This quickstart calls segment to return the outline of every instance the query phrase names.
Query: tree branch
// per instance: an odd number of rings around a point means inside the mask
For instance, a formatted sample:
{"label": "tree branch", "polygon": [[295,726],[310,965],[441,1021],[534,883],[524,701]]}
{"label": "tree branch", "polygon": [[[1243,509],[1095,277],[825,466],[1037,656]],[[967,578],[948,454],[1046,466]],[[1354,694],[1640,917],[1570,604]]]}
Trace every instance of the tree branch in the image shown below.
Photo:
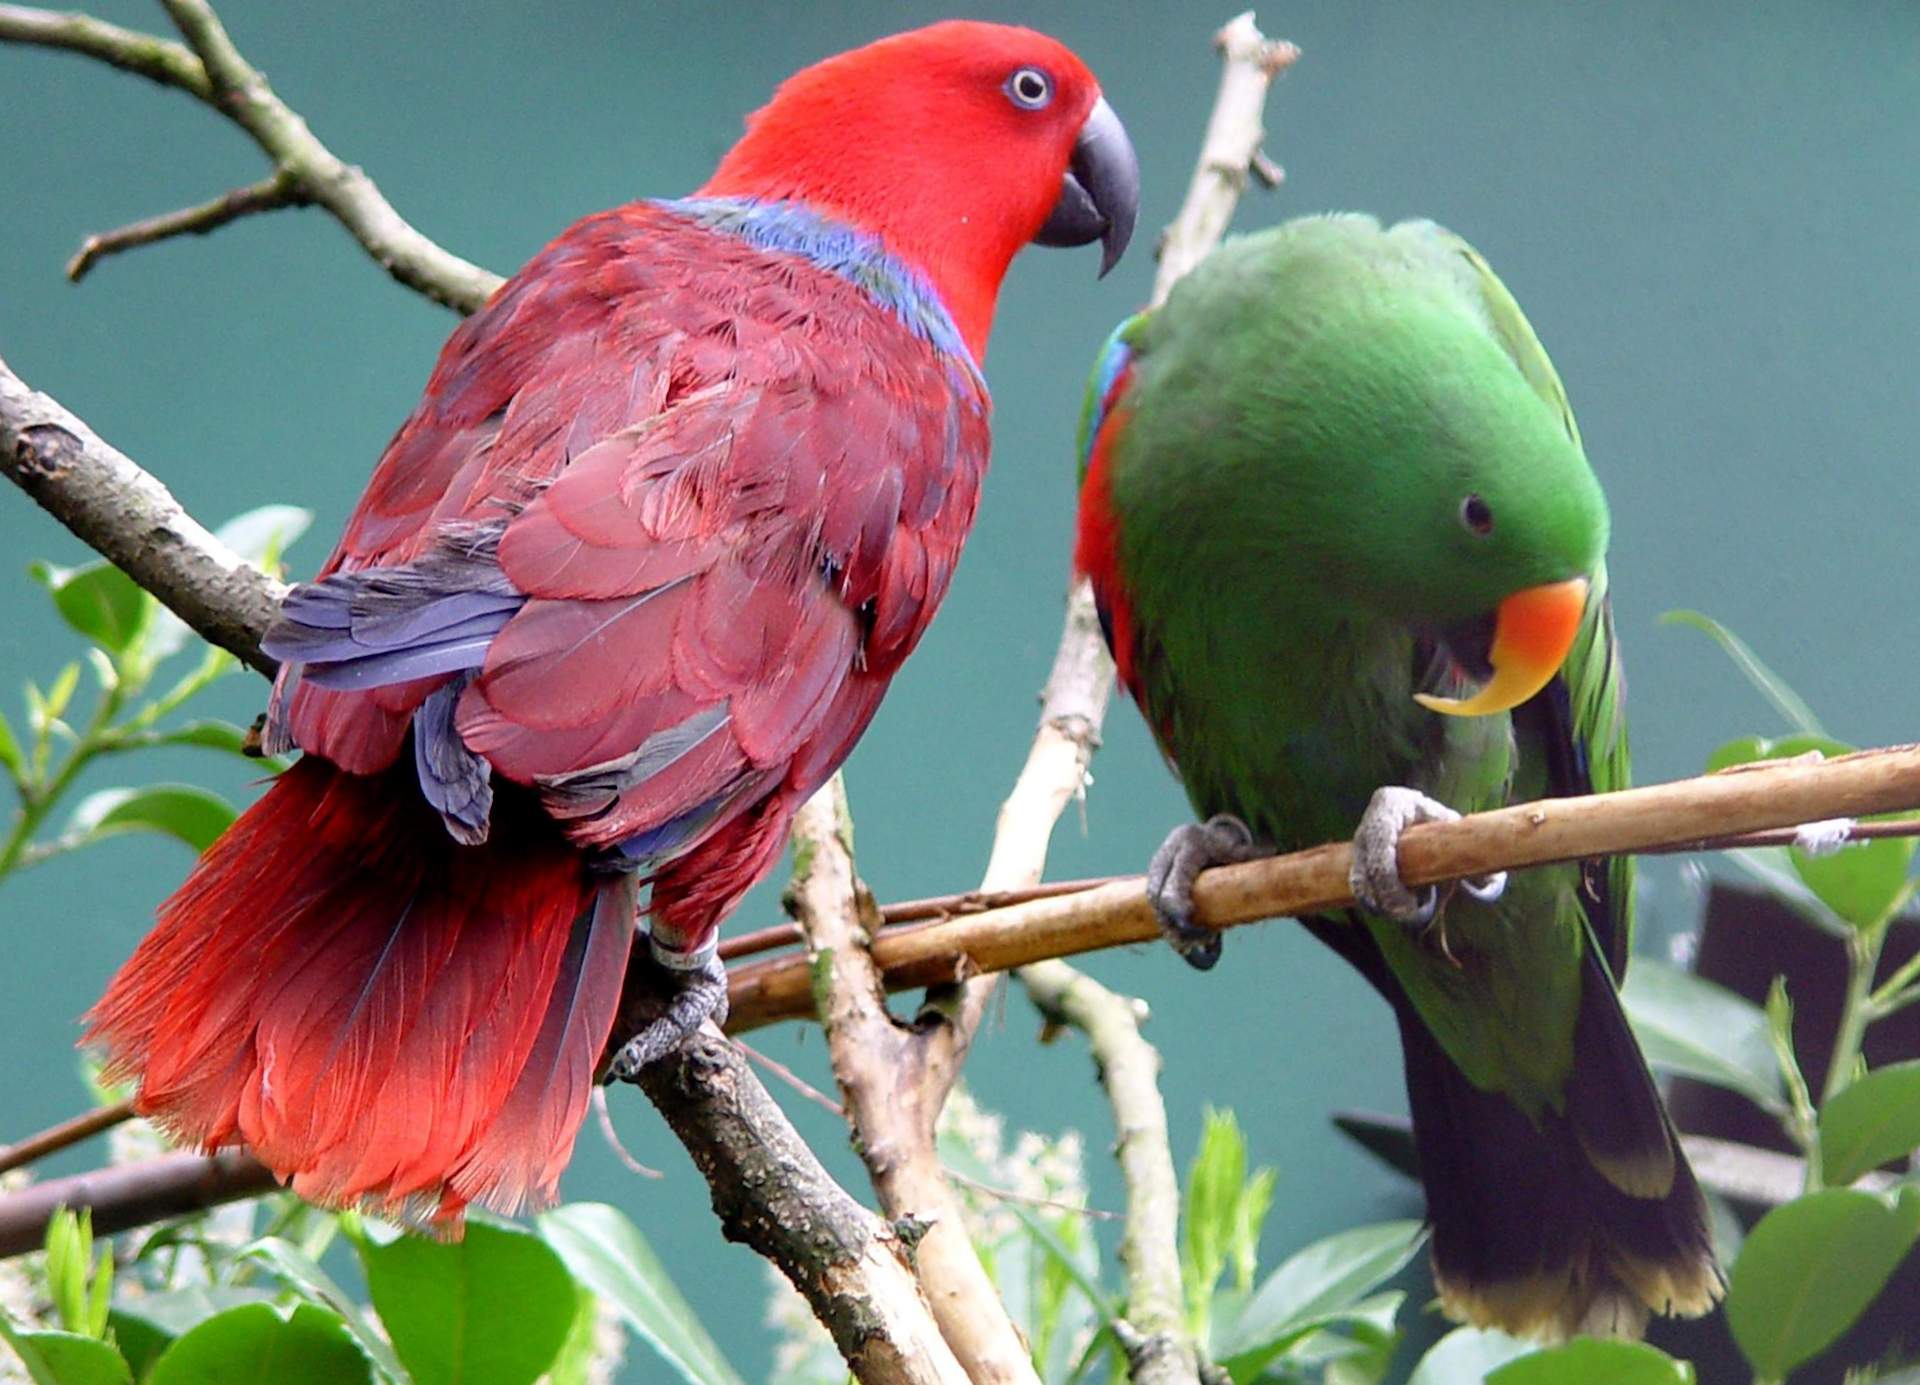
{"label": "tree branch", "polygon": [[1223,236],[1248,178],[1261,160],[1264,103],[1271,81],[1299,58],[1299,49],[1291,43],[1264,39],[1248,10],[1220,29],[1214,40],[1223,57],[1222,77],[1196,166],[1182,209],[1163,237],[1153,304],[1162,303],[1171,285],[1202,261]]}
{"label": "tree branch", "polygon": [[132,1100],[126,1100],[96,1108],[0,1149],[0,1174],[29,1165],[38,1160],[117,1126],[135,1115]]}
{"label": "tree branch", "polygon": [[[90,239],[75,259],[82,272],[99,256],[87,253],[96,240],[115,241],[112,250],[188,232],[203,233],[238,216],[275,207],[312,203],[327,209],[398,282],[464,314],[480,306],[501,281],[499,277],[443,249],[402,219],[363,171],[339,160],[273,92],[263,75],[243,58],[206,0],[162,0],[187,46],[76,14],[63,14],[18,5],[0,5],[0,41],[72,51],[186,92],[240,126],[275,164],[269,179],[214,202],[137,223],[146,233],[128,241],[136,226]],[[284,180],[289,189],[276,198],[260,190]],[[233,202],[224,215],[215,210]]]}
{"label": "tree branch", "polygon": [[165,86],[177,88],[202,101],[212,100],[212,87],[197,56],[178,43],[102,21],[82,13],[52,11],[11,4],[0,4],[0,42],[55,48],[87,56]]}
{"label": "tree branch", "polygon": [[745,1244],[775,1263],[808,1301],[861,1382],[934,1382],[963,1385],[969,1380],[934,1323],[899,1234],[852,1198],[832,1180],[732,1044],[708,1028],[678,1051],[641,1072],[639,1083],[686,1147],[711,1188],[713,1205],[728,1238]]}
{"label": "tree branch", "polygon": [[1136,1334],[1124,1344],[1133,1385],[1168,1385],[1200,1379],[1201,1363],[1199,1349],[1185,1330],[1185,1297],[1178,1246],[1180,1198],[1165,1109],[1156,1083],[1162,1062],[1156,1049],[1142,1037],[1140,1025],[1148,1015],[1144,1002],[1115,993],[1062,961],[1044,961],[1020,968],[1019,977],[1031,1001],[1051,1023],[1073,1027],[1084,1034],[1114,1115],[1116,1152],[1126,1188],[1126,1221],[1120,1252],[1128,1283],[1126,1320]]}
{"label": "tree branch", "polygon": [[111,1234],[271,1191],[277,1186],[270,1172],[248,1155],[236,1151],[208,1156],[182,1152],[33,1184],[0,1199],[0,1258],[29,1252],[41,1246],[49,1219],[57,1208],[92,1209],[92,1226],[97,1235]]}
{"label": "tree branch", "polygon": [[935,1126],[964,1056],[964,1045],[950,1041],[957,1024],[951,1011],[930,1007],[914,1025],[902,1025],[891,1015],[869,945],[877,920],[871,898],[853,872],[850,817],[842,779],[836,774],[797,814],[791,829],[796,863],[789,899],[805,935],[815,1000],[857,1147],[887,1216],[926,1228],[915,1249],[914,1264],[943,1335],[973,1382],[1038,1382],[1029,1354],[972,1246],[960,1207],[937,1157]]}
{"label": "tree branch", "polygon": [[0,470],[90,547],[113,562],[205,638],[270,676],[277,666],[257,646],[287,587],[253,568],[186,513],[162,483],[96,435],[84,422],[46,394],[34,392],[0,359]]}
{"label": "tree branch", "polygon": [[305,206],[311,199],[289,172],[282,169],[257,182],[230,191],[206,203],[144,219],[107,232],[89,235],[64,269],[70,281],[79,283],[100,260],[127,250],[185,234],[204,235],[240,217],[283,208]]}
{"label": "tree branch", "polygon": [[[1920,744],[1859,752],[1825,761],[1798,759],[1746,765],[1709,775],[1604,794],[1531,802],[1408,829],[1400,845],[1401,874],[1414,888],[1502,870],[1646,851],[1708,850],[1722,832],[1747,833],[1833,818],[1920,809]],[[907,989],[1109,947],[1156,941],[1160,935],[1139,875],[1067,894],[883,932],[872,946],[889,990]],[[1264,919],[1336,912],[1354,904],[1347,883],[1351,844],[1342,842],[1202,873],[1195,889],[1197,921],[1220,930]],[[729,1028],[736,1033],[811,1014],[806,962],[799,957],[779,957],[733,969]]]}

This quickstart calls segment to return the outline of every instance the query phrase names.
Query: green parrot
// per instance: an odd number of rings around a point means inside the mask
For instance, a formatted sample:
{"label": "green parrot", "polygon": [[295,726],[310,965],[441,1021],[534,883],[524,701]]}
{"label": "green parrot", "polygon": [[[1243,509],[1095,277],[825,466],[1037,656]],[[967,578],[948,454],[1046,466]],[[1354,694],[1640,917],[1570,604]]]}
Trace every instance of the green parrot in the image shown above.
{"label": "green parrot", "polygon": [[1609,518],[1558,377],[1516,302],[1473,248],[1434,223],[1315,215],[1228,243],[1176,287],[1164,306],[1126,321],[1108,341],[1090,387],[1083,429],[1077,566],[1090,579],[1117,670],[1204,822],[1177,827],[1153,859],[1147,887],[1168,939],[1197,968],[1218,960],[1219,935],[1192,922],[1192,880],[1207,866],[1353,837],[1355,910],[1300,920],[1378,988],[1398,1017],[1442,1307],[1455,1319],[1549,1340],[1579,1332],[1638,1335],[1650,1313],[1705,1313],[1722,1291],[1701,1195],[1616,996],[1631,932],[1632,868],[1628,858],[1544,867],[1414,893],[1398,877],[1397,843],[1404,826],[1525,800],[1619,788],[1628,782],[1628,751],[1604,560]]}

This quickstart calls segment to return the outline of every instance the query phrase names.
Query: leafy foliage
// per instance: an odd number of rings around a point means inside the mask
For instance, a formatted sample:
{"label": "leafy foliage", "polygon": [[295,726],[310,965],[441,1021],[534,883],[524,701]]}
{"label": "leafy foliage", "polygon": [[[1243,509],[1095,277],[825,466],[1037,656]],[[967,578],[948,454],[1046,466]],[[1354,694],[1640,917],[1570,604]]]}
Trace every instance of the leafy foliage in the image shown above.
{"label": "leafy foliage", "polygon": [[[83,658],[65,664],[44,689],[31,681],[25,686],[26,734],[23,738],[0,712],[0,766],[19,802],[0,840],[0,882],[10,873],[125,832],[159,832],[201,851],[234,819],[234,808],[220,795],[192,785],[170,784],[108,788],[89,795],[71,811],[62,830],[48,839],[40,832],[85,769],[97,761],[154,746],[192,746],[245,755],[246,735],[239,727],[215,720],[172,721],[185,705],[238,666],[231,655],[198,642],[181,622],[111,563],[95,561],[73,569],[38,562],[30,569],[67,625],[90,643]],[[307,511],[275,504],[240,515],[221,528],[218,535],[242,556],[271,570],[311,520]],[[198,659],[164,691],[146,696],[162,667],[192,647]],[[85,719],[73,716],[84,666],[91,670],[98,695]]]}

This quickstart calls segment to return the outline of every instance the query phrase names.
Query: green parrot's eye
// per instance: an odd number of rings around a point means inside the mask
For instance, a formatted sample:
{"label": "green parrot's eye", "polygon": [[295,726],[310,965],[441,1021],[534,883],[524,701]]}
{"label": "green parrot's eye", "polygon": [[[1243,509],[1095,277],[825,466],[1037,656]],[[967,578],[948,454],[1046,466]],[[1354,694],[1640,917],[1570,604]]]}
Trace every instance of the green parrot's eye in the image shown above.
{"label": "green parrot's eye", "polygon": [[1461,504],[1460,519],[1463,526],[1476,535],[1484,536],[1493,532],[1494,518],[1491,508],[1478,493],[1468,495]]}
{"label": "green parrot's eye", "polygon": [[1053,94],[1053,81],[1046,72],[1036,67],[1024,66],[1014,70],[1003,86],[1009,100],[1022,109],[1037,110],[1049,105]]}

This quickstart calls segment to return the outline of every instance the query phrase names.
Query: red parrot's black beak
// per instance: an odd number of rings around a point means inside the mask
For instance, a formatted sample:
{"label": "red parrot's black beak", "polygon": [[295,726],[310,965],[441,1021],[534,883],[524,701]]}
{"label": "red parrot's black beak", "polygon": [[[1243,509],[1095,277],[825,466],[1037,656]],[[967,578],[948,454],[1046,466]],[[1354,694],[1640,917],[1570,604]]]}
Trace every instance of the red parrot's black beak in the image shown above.
{"label": "red parrot's black beak", "polygon": [[1034,239],[1037,244],[1056,247],[1080,246],[1099,240],[1103,247],[1101,277],[1113,268],[1126,249],[1137,219],[1140,177],[1137,157],[1121,121],[1104,97],[1100,97],[1081,128],[1058,199],[1049,218]]}

